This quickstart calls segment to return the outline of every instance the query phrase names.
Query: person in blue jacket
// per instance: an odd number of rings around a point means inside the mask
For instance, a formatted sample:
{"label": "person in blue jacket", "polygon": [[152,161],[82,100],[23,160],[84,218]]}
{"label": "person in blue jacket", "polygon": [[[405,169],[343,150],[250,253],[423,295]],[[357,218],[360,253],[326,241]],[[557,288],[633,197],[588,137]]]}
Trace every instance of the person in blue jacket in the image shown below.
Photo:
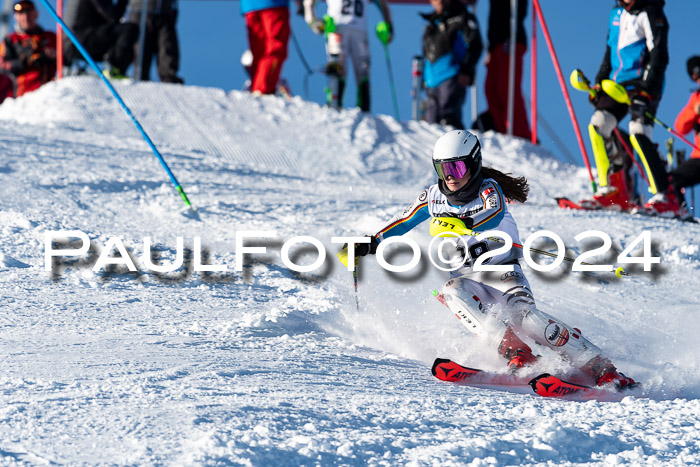
{"label": "person in blue jacket", "polygon": [[475,82],[475,68],[483,49],[483,45],[476,17],[467,10],[464,4],[457,0],[430,0],[435,12],[427,14],[421,13],[422,17],[428,22],[422,40],[423,54],[425,58],[424,73],[427,100],[424,117],[427,122],[451,125],[460,129],[465,128],[462,119],[462,110],[466,95],[466,88]]}
{"label": "person in blue jacket", "polygon": [[287,57],[288,51],[288,42],[290,35],[289,10],[289,0],[240,0],[241,13],[245,16],[250,48],[253,58],[251,69],[251,93],[256,94],[275,94],[283,64]]}
{"label": "person in blue jacket", "polygon": [[[625,208],[628,202],[627,181],[623,169],[631,165],[626,154],[613,138],[613,131],[629,111],[631,119],[629,125],[630,142],[639,155],[645,170],[653,196],[646,205],[657,214],[673,209],[667,197],[669,185],[668,175],[665,167],[652,140],[653,120],[663,93],[665,72],[669,60],[668,47],[669,24],[663,10],[664,0],[619,0],[609,15],[609,27],[604,58],[597,75],[594,88],[596,94],[592,101],[596,109],[590,121],[589,132],[598,173],[599,189],[594,198],[601,207]],[[602,91],[601,82],[606,79],[614,81],[625,88],[631,101],[630,105],[616,101]]]}

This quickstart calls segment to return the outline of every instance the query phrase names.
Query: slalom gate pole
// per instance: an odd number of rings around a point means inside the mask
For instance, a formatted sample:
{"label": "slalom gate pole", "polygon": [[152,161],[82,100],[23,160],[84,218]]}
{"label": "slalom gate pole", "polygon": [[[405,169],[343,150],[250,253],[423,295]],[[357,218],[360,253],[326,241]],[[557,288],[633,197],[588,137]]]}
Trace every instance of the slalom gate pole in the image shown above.
{"label": "slalom gate pole", "polygon": [[616,136],[624,148],[626,152],[630,158],[634,163],[640,173],[647,184],[649,184],[649,180],[647,179],[645,171],[636,159],[635,154],[627,144],[622,135],[617,127],[615,127],[614,132]]}
{"label": "slalom gate pole", "polygon": [[532,14],[531,36],[531,44],[530,48],[531,60],[531,119],[531,144],[537,144],[538,134],[537,95],[537,33],[536,35],[537,22],[536,15]]}
{"label": "slalom gate pole", "polygon": [[399,115],[399,111],[396,92],[395,87],[393,73],[387,44],[383,43],[389,78],[390,85],[392,93],[392,98],[396,120],[400,119]]}
{"label": "slalom gate pole", "polygon": [[691,142],[682,135],[666,124],[653,115],[649,111],[644,114],[649,118],[653,119],[654,122],[661,126],[672,134],[677,137],[690,146],[696,150],[700,152],[700,148]]}
{"label": "slalom gate pole", "polygon": [[514,100],[516,49],[516,40],[518,0],[510,0],[511,16],[510,14],[509,57],[508,82],[507,109],[507,136],[513,136],[514,114]]}
{"label": "slalom gate pole", "polygon": [[[57,79],[63,79],[63,42],[62,37],[63,37],[61,25],[57,25],[56,38],[56,57]],[[57,0],[57,11],[59,16],[62,17],[63,13],[63,0]]]}
{"label": "slalom gate pole", "polygon": [[168,166],[163,157],[141,125],[107,78],[103,75],[102,71],[83,46],[77,39],[71,30],[58,15],[48,0],[41,0],[42,3],[53,17],[76,47],[102,80],[125,111],[150,147],[152,151],[163,167],[177,191],[187,207],[196,212],[190,202],[184,190]]}
{"label": "slalom gate pole", "polygon": [[533,5],[539,19],[548,48],[554,65],[562,92],[564,96],[569,114],[573,125],[584,162],[589,174],[594,194],[597,190],[596,185],[588,158],[587,152],[583,140],[581,133],[566,85],[562,74],[560,65],[554,49],[548,29],[541,10],[539,0],[533,0]]}

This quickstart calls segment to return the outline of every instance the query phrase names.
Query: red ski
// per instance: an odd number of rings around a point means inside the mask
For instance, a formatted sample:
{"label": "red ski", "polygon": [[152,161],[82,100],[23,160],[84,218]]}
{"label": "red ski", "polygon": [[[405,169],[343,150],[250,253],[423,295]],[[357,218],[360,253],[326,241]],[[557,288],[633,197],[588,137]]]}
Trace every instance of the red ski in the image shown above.
{"label": "red ski", "polygon": [[464,385],[479,386],[518,387],[522,388],[527,386],[531,378],[521,377],[511,374],[507,374],[495,373],[477,369],[465,367],[448,359],[436,358],[432,367],[432,374],[439,380],[456,383]]}
{"label": "red ski", "polygon": [[612,400],[620,398],[620,393],[611,391],[601,388],[594,388],[574,383],[568,382],[546,373],[532,379],[529,383],[535,393],[541,396],[546,397],[572,398],[579,399]]}
{"label": "red ski", "polygon": [[508,374],[493,373],[473,368],[465,367],[448,359],[437,358],[432,367],[432,375],[441,380],[469,386],[500,388],[501,387],[511,390],[530,387],[538,395],[544,397],[551,397],[572,400],[618,401],[630,394],[627,390],[623,394],[613,388],[591,387],[565,381],[549,374],[542,374],[534,378]]}
{"label": "red ski", "polygon": [[568,198],[564,197],[558,197],[556,198],[555,198],[559,206],[559,207],[567,209],[582,210],[592,210],[589,208],[585,208],[579,204],[572,201]]}

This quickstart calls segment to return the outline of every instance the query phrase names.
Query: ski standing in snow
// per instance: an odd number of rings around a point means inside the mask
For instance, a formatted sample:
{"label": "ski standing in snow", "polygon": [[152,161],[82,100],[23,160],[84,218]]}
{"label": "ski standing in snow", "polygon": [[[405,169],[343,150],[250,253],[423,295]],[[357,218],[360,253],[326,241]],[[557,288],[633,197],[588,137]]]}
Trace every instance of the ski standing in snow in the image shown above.
{"label": "ski standing in snow", "polygon": [[[543,312],[537,308],[532,290],[519,262],[523,252],[515,247],[488,258],[488,265],[513,265],[511,273],[475,271],[474,264],[479,256],[503,246],[500,242],[489,239],[480,240],[465,234],[457,265],[438,297],[460,320],[471,332],[497,350],[513,372],[538,361],[538,356],[524,339],[554,350],[581,372],[580,377],[587,383],[600,385],[612,383],[621,388],[634,385],[634,380],[617,371],[611,361],[602,355],[602,350],[584,337],[580,331]],[[469,229],[475,232],[497,230],[508,234],[515,243],[520,243],[518,227],[508,208],[507,201],[526,202],[529,188],[525,177],[516,177],[482,165],[481,146],[477,136],[465,130],[453,130],[440,137],[434,147],[432,160],[439,181],[420,193],[412,205],[397,216],[370,238],[370,243],[358,243],[354,245],[357,256],[375,254],[379,244],[387,238],[404,234],[430,218],[450,218],[463,223]]]}

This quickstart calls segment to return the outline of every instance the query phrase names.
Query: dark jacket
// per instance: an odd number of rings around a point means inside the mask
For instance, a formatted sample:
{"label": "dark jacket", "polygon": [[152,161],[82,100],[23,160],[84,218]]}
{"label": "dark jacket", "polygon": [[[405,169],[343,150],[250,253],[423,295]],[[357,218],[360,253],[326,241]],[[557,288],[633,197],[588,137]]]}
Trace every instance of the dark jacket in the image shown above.
{"label": "dark jacket", "polygon": [[153,15],[170,15],[176,13],[178,8],[178,0],[129,0],[126,15],[129,22],[138,23],[140,22],[141,11],[144,3],[144,1],[147,1],[148,14]]}
{"label": "dark jacket", "polygon": [[[508,41],[510,37],[511,0],[491,0],[490,4],[488,24],[488,46],[489,50]],[[524,20],[527,15],[528,5],[531,0],[519,0],[518,5],[518,11],[516,25],[516,43],[527,45],[527,39],[524,27]]]}
{"label": "dark jacket", "polygon": [[422,42],[425,61],[424,75],[426,87],[435,87],[460,73],[474,78],[476,65],[483,49],[483,45],[479,30],[477,19],[459,2],[455,1],[441,14],[420,14],[428,23],[425,29]]}
{"label": "dark jacket", "polygon": [[128,0],[118,0],[116,5],[110,0],[71,0],[66,3],[63,14],[63,18],[66,23],[81,41],[84,39],[85,33],[95,27],[107,24],[118,23],[125,11]]}
{"label": "dark jacket", "polygon": [[[652,96],[658,98],[663,92],[665,71],[669,60],[668,47],[668,37],[669,25],[663,10],[664,0],[637,0],[629,12],[620,6],[615,7],[610,14],[606,52],[595,81],[599,83],[604,79],[610,79],[623,85],[629,90],[635,89],[647,92]],[[628,34],[621,38],[619,33],[624,29],[638,31],[638,34]],[[635,29],[628,27],[632,20],[637,20],[642,26]],[[644,30],[648,27],[652,37],[647,37]],[[651,50],[648,43],[653,43]]]}
{"label": "dark jacket", "polygon": [[[55,57],[56,45],[56,35],[38,26],[33,30],[29,32],[14,32],[8,35],[0,44],[0,57],[2,57],[2,67],[16,77],[16,96],[21,96],[27,92],[35,90],[53,79],[56,71],[56,61]],[[46,55],[48,50],[52,56]]]}

